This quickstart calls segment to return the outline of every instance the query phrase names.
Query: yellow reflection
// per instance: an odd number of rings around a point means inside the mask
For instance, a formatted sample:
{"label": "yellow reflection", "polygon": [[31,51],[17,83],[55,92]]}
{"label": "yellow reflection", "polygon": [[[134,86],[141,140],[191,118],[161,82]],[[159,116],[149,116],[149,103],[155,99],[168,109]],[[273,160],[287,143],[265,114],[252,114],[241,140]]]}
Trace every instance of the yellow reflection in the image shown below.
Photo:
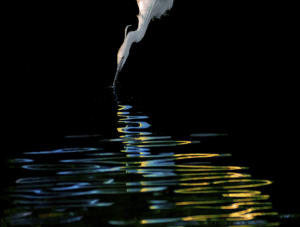
{"label": "yellow reflection", "polygon": [[191,141],[180,141],[171,140],[167,141],[143,141],[136,145],[138,147],[164,147],[179,146],[184,145],[191,144]]}
{"label": "yellow reflection", "polygon": [[[263,180],[245,179],[239,179],[237,180],[233,179],[235,180],[219,181],[213,183],[216,184],[222,184],[235,183],[239,183],[234,185],[228,186],[221,186],[224,188],[229,189],[244,188],[248,188],[259,187],[268,185],[272,184],[272,182],[268,180]],[[240,183],[244,183],[245,182],[249,184],[242,184]],[[242,185],[237,185],[240,184]]]}
{"label": "yellow reflection", "polygon": [[129,109],[131,107],[128,105],[118,105],[118,111],[125,110]]}
{"label": "yellow reflection", "polygon": [[182,181],[191,181],[208,180],[220,179],[237,178],[246,178],[252,176],[248,174],[247,174],[231,172],[227,172],[229,173],[219,175],[218,176],[216,172],[215,174],[211,176],[207,176],[203,175],[201,177],[200,173],[196,175],[198,177],[187,177],[190,175],[187,175],[187,176],[183,174],[181,176],[183,177],[179,180]]}
{"label": "yellow reflection", "polygon": [[[239,206],[258,205],[262,205],[267,206],[265,205],[271,206],[271,202],[262,202],[256,201],[252,199],[240,199],[228,200],[215,199],[213,200],[195,201],[189,201],[175,202],[176,206],[185,206],[204,205],[209,205],[222,204],[231,202],[232,204],[225,206],[219,206],[220,209],[235,209],[239,207]],[[259,200],[264,200],[270,198],[267,196],[261,196]],[[251,201],[249,202],[247,202],[247,200]]]}
{"label": "yellow reflection", "polygon": [[144,141],[149,140],[149,137],[146,137],[142,136],[135,139],[137,140]]}
{"label": "yellow reflection", "polygon": [[199,215],[183,217],[182,220],[185,221],[217,221],[221,219],[227,221],[246,221],[253,220],[256,216],[269,215],[271,216],[278,215],[276,212],[253,212],[257,210],[254,208],[249,208],[244,210],[235,212],[228,214],[223,214],[203,215]]}
{"label": "yellow reflection", "polygon": [[244,167],[232,166],[216,166],[198,165],[176,165],[176,167],[180,167],[176,170],[179,172],[196,171],[196,172],[211,171],[225,171],[238,170],[245,169]]}
{"label": "yellow reflection", "polygon": [[239,192],[233,193],[223,194],[223,197],[247,197],[247,198],[259,195],[261,195],[261,192],[259,191],[248,191],[246,192]]}
{"label": "yellow reflection", "polygon": [[209,185],[211,184],[207,182],[201,182],[203,183],[198,182],[196,183],[181,183],[178,185],[183,186],[199,186],[206,185],[204,186]]}
{"label": "yellow reflection", "polygon": [[[220,189],[230,189],[249,188],[254,188],[268,185],[272,183],[271,181],[265,180],[258,180],[246,179],[248,180],[242,179],[238,179],[240,180],[232,180],[222,181],[207,183],[205,184],[201,182],[199,183],[180,183],[181,186],[189,186],[192,188],[179,189],[175,192],[180,193],[191,193],[203,190],[215,189],[219,188]],[[234,183],[232,182],[240,183],[247,182],[244,184],[236,184],[228,186],[224,185],[226,186],[219,185],[221,186],[217,187],[213,186],[219,184]],[[200,186],[202,185],[211,185],[208,187],[191,187],[194,186]]]}
{"label": "yellow reflection", "polygon": [[[117,116],[119,117],[118,122],[121,124],[123,124],[122,127],[118,127],[117,130],[120,135],[121,140],[125,147],[124,150],[129,151],[127,150],[132,150],[135,148],[145,148],[158,147],[177,146],[182,145],[191,144],[191,141],[171,140],[165,140],[161,139],[166,137],[159,138],[151,137],[152,132],[145,132],[143,131],[151,126],[148,123],[138,119],[145,119],[149,117],[145,116],[132,116],[129,111],[133,107],[129,105],[118,105],[118,109]],[[126,148],[130,145],[130,149]]]}
{"label": "yellow reflection", "polygon": [[[210,187],[200,187],[184,188],[175,190],[175,193],[186,194],[193,194],[200,193],[198,194],[207,193],[215,193],[222,194],[223,197],[231,197],[235,195],[235,193],[239,190],[230,190],[226,189],[218,188],[212,186]],[[251,197],[257,197],[258,195],[253,194],[252,191],[246,190],[245,191],[241,190],[241,191],[237,193],[245,194],[243,193],[248,193],[252,196],[249,198],[250,200],[252,199]],[[268,195],[264,195],[264,198],[269,198],[269,196]],[[237,195],[236,197],[238,197]]]}
{"label": "yellow reflection", "polygon": [[[175,194],[174,201],[171,205],[177,207],[184,206],[185,211],[190,211],[194,214],[198,211],[202,215],[192,215],[185,217],[141,220],[140,224],[147,224],[164,223],[178,221],[247,221],[255,219],[255,217],[265,215],[277,215],[277,213],[268,211],[272,209],[271,203],[267,201],[270,195],[263,195],[260,191],[251,189],[271,184],[273,182],[266,180],[259,180],[251,179],[251,174],[239,173],[248,168],[239,166],[223,165],[198,164],[198,159],[211,159],[219,157],[229,156],[229,154],[207,153],[167,153],[162,157],[150,150],[156,147],[168,147],[192,144],[192,141],[186,140],[174,140],[167,136],[153,136],[149,130],[150,124],[145,121],[148,116],[135,116],[130,113],[131,106],[119,105],[117,114],[119,119],[118,121],[120,125],[117,129],[121,141],[124,147],[122,152],[126,153],[127,157],[133,157],[132,161],[127,160],[126,165],[126,171],[139,175],[140,179],[132,184],[127,185],[129,191],[143,193],[164,190],[171,186],[168,190],[172,190]],[[154,204],[149,206],[151,210],[160,211],[163,206]],[[188,160],[191,164],[184,161],[182,165],[182,160]],[[170,179],[160,177],[172,177]]]}
{"label": "yellow reflection", "polygon": [[[222,156],[220,154],[216,154],[202,153],[192,153],[190,154],[177,154],[173,155],[175,156],[177,160],[184,159],[199,158],[207,158],[218,157]],[[191,143],[191,141],[186,141],[189,142]],[[188,144],[187,142],[186,144]]]}

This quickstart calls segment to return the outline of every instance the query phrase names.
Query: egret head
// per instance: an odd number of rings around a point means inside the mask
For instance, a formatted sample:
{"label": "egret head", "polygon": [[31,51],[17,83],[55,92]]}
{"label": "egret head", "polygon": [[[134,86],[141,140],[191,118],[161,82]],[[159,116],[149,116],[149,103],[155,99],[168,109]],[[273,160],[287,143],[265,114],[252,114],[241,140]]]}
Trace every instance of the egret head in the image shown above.
{"label": "egret head", "polygon": [[125,30],[125,37],[123,43],[120,48],[117,55],[117,68],[115,78],[113,84],[114,87],[119,73],[122,69],[129,55],[130,50],[131,46],[134,41],[134,32],[131,32],[127,34],[127,29],[131,26],[129,25],[128,25]]}
{"label": "egret head", "polygon": [[128,28],[132,25],[127,25],[125,29],[125,34],[123,43],[120,48],[117,55],[117,64],[118,66],[117,71],[120,71],[123,67],[129,55],[130,50],[131,46],[134,41],[134,32],[129,32],[127,35]]}
{"label": "egret head", "polygon": [[128,46],[128,42],[126,42],[126,37],[124,41],[124,42],[120,48],[117,55],[117,71],[121,71],[121,70],[123,67],[129,55],[130,46]]}

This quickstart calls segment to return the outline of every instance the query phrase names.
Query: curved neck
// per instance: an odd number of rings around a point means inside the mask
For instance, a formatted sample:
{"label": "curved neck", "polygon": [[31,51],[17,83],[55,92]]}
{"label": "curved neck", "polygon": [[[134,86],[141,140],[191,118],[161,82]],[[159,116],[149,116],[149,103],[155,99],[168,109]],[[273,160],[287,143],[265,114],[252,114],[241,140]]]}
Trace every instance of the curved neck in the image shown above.
{"label": "curved neck", "polygon": [[145,35],[147,29],[150,22],[150,18],[142,18],[142,16],[138,15],[139,22],[137,30],[131,32],[130,31],[126,37],[126,39],[127,43],[131,45],[133,42],[137,43],[141,41]]}

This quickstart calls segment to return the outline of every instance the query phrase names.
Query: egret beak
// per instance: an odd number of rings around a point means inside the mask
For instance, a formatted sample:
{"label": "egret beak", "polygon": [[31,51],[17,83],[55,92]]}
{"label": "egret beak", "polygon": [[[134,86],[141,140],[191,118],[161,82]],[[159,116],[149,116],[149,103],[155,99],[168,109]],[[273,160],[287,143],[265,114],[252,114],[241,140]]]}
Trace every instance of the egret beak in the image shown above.
{"label": "egret beak", "polygon": [[115,77],[113,83],[113,87],[115,87],[119,72],[120,72],[123,66],[124,62],[124,58],[121,58],[121,59],[118,65],[117,64],[117,69],[115,75]]}
{"label": "egret beak", "polygon": [[116,71],[113,83],[113,85],[111,86],[115,87],[118,76],[119,72],[120,72],[119,67],[118,67]]}

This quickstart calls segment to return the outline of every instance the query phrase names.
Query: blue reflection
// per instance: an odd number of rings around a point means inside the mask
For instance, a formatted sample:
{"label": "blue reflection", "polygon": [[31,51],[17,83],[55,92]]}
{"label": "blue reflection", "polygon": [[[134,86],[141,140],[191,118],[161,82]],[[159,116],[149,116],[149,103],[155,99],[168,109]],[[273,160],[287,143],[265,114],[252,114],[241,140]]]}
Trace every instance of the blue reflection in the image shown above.
{"label": "blue reflection", "polygon": [[[6,195],[9,206],[6,210],[6,217],[0,220],[8,226],[28,225],[41,226],[50,224],[55,226],[68,223],[72,226],[89,226],[92,222],[99,226],[116,225],[138,226],[142,225],[165,226],[217,225],[223,226],[275,226],[279,223],[268,219],[276,217],[277,213],[272,210],[272,205],[269,199],[269,195],[263,193],[262,186],[270,185],[271,181],[252,178],[251,174],[243,172],[249,168],[229,164],[230,153],[222,153],[223,147],[219,150],[213,150],[211,139],[205,138],[218,138],[225,134],[207,133],[195,133],[186,139],[177,140],[170,136],[163,136],[151,130],[150,118],[146,114],[136,111],[134,105],[123,104],[115,92],[116,108],[116,122],[113,126],[116,136],[112,138],[104,139],[98,134],[86,135],[88,134],[65,136],[66,142],[61,148],[38,151],[24,152],[10,160],[11,169],[17,172],[15,184],[8,188]],[[191,141],[190,137],[201,139],[207,146],[203,146],[197,141]]]}

